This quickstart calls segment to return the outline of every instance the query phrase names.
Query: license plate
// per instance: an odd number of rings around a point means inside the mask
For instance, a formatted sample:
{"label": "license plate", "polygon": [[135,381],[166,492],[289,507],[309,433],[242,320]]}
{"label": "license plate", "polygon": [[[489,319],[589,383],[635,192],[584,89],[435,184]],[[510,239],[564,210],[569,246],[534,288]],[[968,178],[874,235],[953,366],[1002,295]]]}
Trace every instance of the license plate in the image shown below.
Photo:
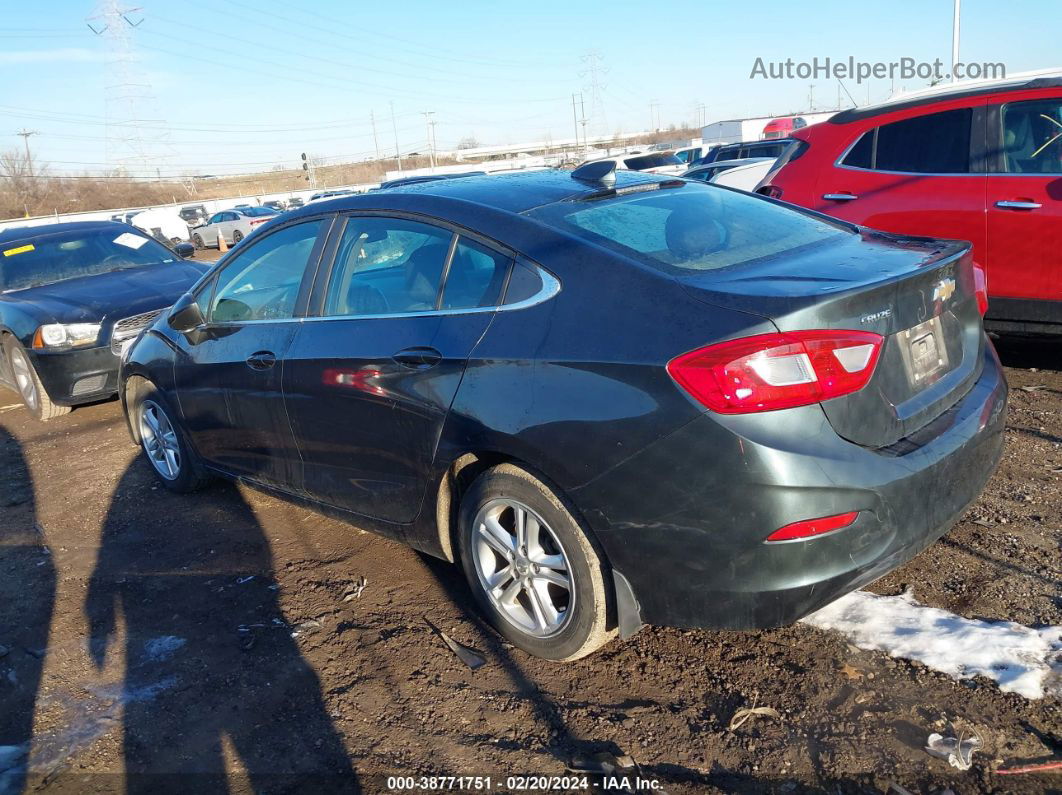
{"label": "license plate", "polygon": [[909,380],[915,387],[923,387],[934,382],[948,370],[948,356],[939,315],[938,316],[904,331],[899,335],[902,341],[901,350]]}

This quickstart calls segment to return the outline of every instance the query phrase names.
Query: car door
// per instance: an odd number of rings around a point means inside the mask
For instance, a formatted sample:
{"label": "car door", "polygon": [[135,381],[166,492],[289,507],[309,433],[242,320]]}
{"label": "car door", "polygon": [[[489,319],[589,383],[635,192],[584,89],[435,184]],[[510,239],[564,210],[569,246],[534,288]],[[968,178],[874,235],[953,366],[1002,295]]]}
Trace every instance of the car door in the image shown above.
{"label": "car door", "polygon": [[210,217],[206,224],[199,232],[201,237],[206,245],[216,245],[218,241],[219,230],[224,220],[226,214],[223,212],[219,212]]}
{"label": "car door", "polygon": [[949,108],[888,122],[864,131],[841,156],[838,164],[823,171],[812,208],[855,223],[890,232],[967,240],[974,244],[975,258],[985,250],[984,208],[986,181],[983,153],[985,126],[983,100],[973,99]]}
{"label": "car door", "polygon": [[301,487],[302,468],[285,411],[282,392],[283,358],[293,338],[309,290],[308,286],[330,219],[315,218],[280,226],[235,254],[227,264],[196,296],[206,321],[203,327],[177,337],[179,352],[175,358],[174,375],[178,399],[186,427],[199,454],[210,463],[230,473],[296,491]]}
{"label": "car door", "polygon": [[284,377],[287,410],[305,467],[305,491],[323,502],[391,523],[406,524],[416,517],[432,466],[436,443],[473,347],[489,326],[512,260],[510,252],[457,234],[447,228],[404,217],[351,214],[336,233],[335,255],[327,279],[318,278],[317,315],[300,325],[285,362]]}
{"label": "car door", "polygon": [[[1058,304],[1050,306],[1044,302],[1062,302],[1062,247],[1059,232],[1062,227],[1062,95],[1045,99],[1041,93],[1040,98],[1021,99],[990,107],[990,128],[994,163],[988,182],[988,252],[984,262],[988,270],[991,316],[1062,323],[1062,313]],[[1008,307],[1011,301],[1022,302]]]}

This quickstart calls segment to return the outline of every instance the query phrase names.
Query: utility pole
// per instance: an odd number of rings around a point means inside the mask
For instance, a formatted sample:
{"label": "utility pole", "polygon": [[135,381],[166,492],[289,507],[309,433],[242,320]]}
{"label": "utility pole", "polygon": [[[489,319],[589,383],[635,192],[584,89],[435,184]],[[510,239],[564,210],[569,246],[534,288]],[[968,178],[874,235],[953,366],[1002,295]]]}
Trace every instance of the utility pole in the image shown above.
{"label": "utility pole", "polygon": [[584,158],[588,152],[588,143],[586,125],[587,127],[587,120],[585,112],[585,107],[583,95],[580,92],[581,123],[583,130],[583,138]]}
{"label": "utility pole", "polygon": [[433,119],[434,111],[426,111],[421,114],[425,116],[426,121],[428,137],[430,167],[433,174],[436,166],[434,136],[434,127],[435,123]]}
{"label": "utility pole", "polygon": [[959,60],[960,38],[960,28],[961,0],[954,0],[953,21],[951,76],[952,83],[957,80],[955,67]]}
{"label": "utility pole", "polygon": [[39,132],[35,130],[29,130],[24,128],[15,134],[22,136],[24,140],[27,168],[30,177],[33,177],[33,163],[28,142],[30,135],[39,134]]}
{"label": "utility pole", "polygon": [[809,84],[809,91],[808,108],[810,112],[814,112],[814,92],[815,84]]}
{"label": "utility pole", "polygon": [[402,172],[402,163],[398,140],[397,128],[395,120],[395,116],[393,102],[389,102],[390,107],[395,145],[395,155],[398,171]]}
{"label": "utility pole", "polygon": [[706,105],[703,103],[701,103],[697,106],[699,122],[699,127],[702,128],[706,125]]}
{"label": "utility pole", "polygon": [[576,95],[574,92],[572,95],[573,121],[573,125],[575,133],[575,148],[578,149],[579,145],[579,132],[578,115],[576,107]]}
{"label": "utility pole", "polygon": [[659,101],[654,100],[650,102],[650,130],[656,132],[659,128]]}
{"label": "utility pole", "polygon": [[374,111],[370,110],[370,119],[372,128],[377,161],[381,160],[379,144],[377,136],[377,131],[375,122]]}

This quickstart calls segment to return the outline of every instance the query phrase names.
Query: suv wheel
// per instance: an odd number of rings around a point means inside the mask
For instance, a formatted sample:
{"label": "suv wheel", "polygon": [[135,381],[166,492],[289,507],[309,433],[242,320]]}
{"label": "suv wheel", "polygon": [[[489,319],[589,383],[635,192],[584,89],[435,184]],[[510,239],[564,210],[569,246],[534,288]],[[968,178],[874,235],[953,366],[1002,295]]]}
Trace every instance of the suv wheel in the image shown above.
{"label": "suv wheel", "polygon": [[21,345],[11,337],[6,337],[4,341],[4,352],[10,366],[18,390],[25,406],[38,420],[45,421],[67,414],[71,411],[71,407],[53,403]]}
{"label": "suv wheel", "polygon": [[495,628],[516,646],[533,655],[556,661],[571,661],[590,654],[611,639],[615,630],[607,630],[606,564],[574,517],[552,490],[523,469],[506,463],[484,473],[474,482],[462,500],[459,521],[461,562],[475,597]]}

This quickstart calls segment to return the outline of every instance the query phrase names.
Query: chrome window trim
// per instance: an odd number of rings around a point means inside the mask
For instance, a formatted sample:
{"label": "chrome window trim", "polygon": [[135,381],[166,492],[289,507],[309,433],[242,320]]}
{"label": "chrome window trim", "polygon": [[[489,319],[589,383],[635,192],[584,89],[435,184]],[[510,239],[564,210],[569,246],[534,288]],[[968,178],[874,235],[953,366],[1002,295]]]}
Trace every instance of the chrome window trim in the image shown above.
{"label": "chrome window trim", "polygon": [[521,310],[543,303],[558,294],[561,289],[559,280],[540,266],[533,265],[544,284],[538,292],[524,300],[511,304],[455,309],[438,309],[409,312],[363,315],[319,315],[290,318],[264,319],[231,322],[209,323],[199,328],[229,328],[270,323],[293,323],[346,320],[396,319],[400,318],[463,315],[479,313],[490,313]]}

